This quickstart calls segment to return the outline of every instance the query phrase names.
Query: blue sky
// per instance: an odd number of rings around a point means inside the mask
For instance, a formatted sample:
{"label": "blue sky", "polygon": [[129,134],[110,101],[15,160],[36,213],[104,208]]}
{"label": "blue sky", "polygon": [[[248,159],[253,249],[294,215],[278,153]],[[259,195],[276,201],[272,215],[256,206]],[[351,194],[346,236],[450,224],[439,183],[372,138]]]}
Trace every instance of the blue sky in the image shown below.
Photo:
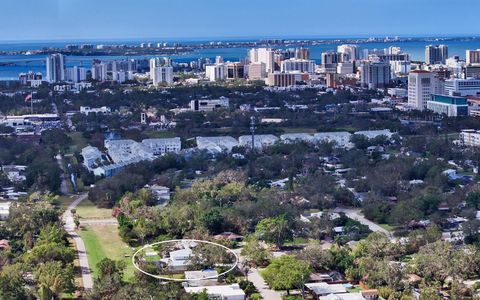
{"label": "blue sky", "polygon": [[416,35],[471,35],[480,33],[475,24],[480,6],[480,1],[475,0],[280,0],[30,0],[0,0],[0,40],[101,39],[185,38],[242,37],[290,37]]}

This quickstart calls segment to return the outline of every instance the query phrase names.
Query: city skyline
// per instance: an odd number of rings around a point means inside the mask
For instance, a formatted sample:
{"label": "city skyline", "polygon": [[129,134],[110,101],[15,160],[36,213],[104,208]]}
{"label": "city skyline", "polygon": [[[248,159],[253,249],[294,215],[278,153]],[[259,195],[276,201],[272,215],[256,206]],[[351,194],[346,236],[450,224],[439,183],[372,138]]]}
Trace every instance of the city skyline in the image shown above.
{"label": "city skyline", "polygon": [[[467,22],[438,22],[438,13],[451,9],[453,2],[449,0],[405,1],[402,6],[397,8],[382,0],[369,0],[360,2],[355,0],[344,0],[341,7],[329,7],[325,0],[293,7],[284,0],[275,1],[268,0],[258,3],[252,0],[226,4],[220,0],[195,1],[191,0],[176,1],[172,3],[168,1],[141,0],[134,3],[124,0],[105,0],[101,2],[72,0],[67,1],[53,0],[34,1],[28,0],[21,2],[7,0],[2,4],[3,16],[0,22],[0,41],[62,40],[137,39],[157,38],[162,39],[240,38],[285,37],[350,37],[406,35],[424,36],[479,35]],[[475,17],[475,11],[480,8],[480,3],[468,0],[455,1],[456,7],[468,7],[457,21],[469,19]],[[22,22],[17,26],[19,11],[22,15]]]}

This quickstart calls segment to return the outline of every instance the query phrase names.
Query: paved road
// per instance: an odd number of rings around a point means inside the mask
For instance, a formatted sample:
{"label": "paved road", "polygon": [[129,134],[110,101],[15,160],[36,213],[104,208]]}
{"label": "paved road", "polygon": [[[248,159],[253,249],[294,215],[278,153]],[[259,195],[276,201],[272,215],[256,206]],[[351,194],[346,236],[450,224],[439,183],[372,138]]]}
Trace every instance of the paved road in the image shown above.
{"label": "paved road", "polygon": [[82,239],[75,230],[75,226],[73,216],[71,210],[76,208],[79,203],[80,203],[88,197],[88,193],[86,193],[81,195],[74,201],[70,204],[64,213],[62,217],[64,224],[65,229],[68,233],[70,237],[75,241],[76,247],[78,253],[79,263],[81,269],[83,285],[84,289],[93,289],[93,280],[91,272],[88,261],[85,245]]}
{"label": "paved road", "polygon": [[116,218],[106,218],[104,219],[80,219],[81,226],[82,225],[118,225],[118,222]]}
{"label": "paved road", "polygon": [[249,272],[248,276],[248,280],[252,282],[256,288],[263,298],[263,299],[274,300],[281,300],[282,298],[282,294],[269,288],[262,277],[261,276],[258,269],[251,269]]}
{"label": "paved road", "polygon": [[61,193],[64,195],[68,195],[70,194],[65,174],[63,171],[63,159],[61,155],[57,153],[56,157],[55,157],[59,166],[62,171],[60,177],[61,175]]}
{"label": "paved road", "polygon": [[362,224],[367,226],[373,231],[382,233],[386,235],[391,239],[393,238],[392,233],[389,231],[383,228],[377,224],[365,218],[363,214],[361,213],[359,209],[341,208],[336,208],[335,211],[338,212],[343,212],[348,217],[361,223]]}

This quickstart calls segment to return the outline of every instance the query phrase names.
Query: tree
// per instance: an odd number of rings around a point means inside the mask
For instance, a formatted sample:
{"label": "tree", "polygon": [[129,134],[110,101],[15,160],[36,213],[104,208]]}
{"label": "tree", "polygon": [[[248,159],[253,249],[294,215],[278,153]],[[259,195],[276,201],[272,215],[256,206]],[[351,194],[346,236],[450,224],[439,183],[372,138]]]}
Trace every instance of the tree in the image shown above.
{"label": "tree", "polygon": [[256,226],[255,233],[258,237],[267,242],[274,243],[277,247],[281,247],[285,241],[292,237],[292,232],[289,225],[285,215],[281,215],[276,217],[266,218],[260,221]]}
{"label": "tree", "polygon": [[436,242],[428,244],[420,248],[419,252],[413,256],[413,258],[410,262],[410,267],[412,271],[424,278],[426,283],[431,283],[436,281],[443,285],[447,277],[451,276],[455,280],[461,280],[469,278],[479,270],[479,255],[476,249],[472,247],[468,247],[463,249],[455,249],[454,246],[444,241],[440,240]]}
{"label": "tree", "polygon": [[215,208],[214,208],[204,214],[201,218],[202,225],[212,234],[217,234],[221,232],[222,230],[222,224],[224,223],[224,219],[219,209]]}
{"label": "tree", "polygon": [[124,284],[123,280],[123,276],[125,268],[125,263],[121,261],[115,261],[108,258],[104,258],[97,264],[97,268],[99,271],[99,276],[95,278],[94,287],[92,291],[87,294],[87,299],[115,299],[116,294],[120,291]]}
{"label": "tree", "polygon": [[303,250],[298,254],[298,259],[308,262],[315,271],[319,271],[330,270],[333,264],[334,258],[330,251],[322,249],[321,245],[309,245]]}
{"label": "tree", "polygon": [[480,192],[470,192],[465,199],[467,206],[477,209],[480,207]]}
{"label": "tree", "polygon": [[245,244],[241,251],[241,255],[245,257],[245,263],[250,267],[258,266],[262,266],[266,264],[270,259],[271,255],[267,248],[260,242],[256,236],[250,236],[245,238]]}
{"label": "tree", "polygon": [[41,300],[59,299],[60,294],[65,292],[69,293],[73,292],[75,287],[74,280],[74,274],[72,266],[64,266],[61,262],[57,261],[48,261],[50,262],[43,263],[38,266],[34,273],[37,281],[38,291]]}
{"label": "tree", "polygon": [[0,299],[11,300],[20,300],[27,299],[27,294],[25,288],[25,282],[22,275],[22,266],[18,264],[4,267],[0,275]]}
{"label": "tree", "polygon": [[276,290],[287,290],[287,294],[289,294],[290,290],[296,288],[303,289],[304,283],[308,281],[311,273],[311,269],[307,262],[299,260],[293,256],[285,255],[271,261],[270,265],[261,273],[263,277],[270,287]]}
{"label": "tree", "polygon": [[398,258],[402,256],[405,251],[401,244],[397,242],[391,242],[389,238],[383,233],[373,232],[365,239],[360,241],[355,249],[354,253],[356,257],[369,257],[378,259],[389,258]]}

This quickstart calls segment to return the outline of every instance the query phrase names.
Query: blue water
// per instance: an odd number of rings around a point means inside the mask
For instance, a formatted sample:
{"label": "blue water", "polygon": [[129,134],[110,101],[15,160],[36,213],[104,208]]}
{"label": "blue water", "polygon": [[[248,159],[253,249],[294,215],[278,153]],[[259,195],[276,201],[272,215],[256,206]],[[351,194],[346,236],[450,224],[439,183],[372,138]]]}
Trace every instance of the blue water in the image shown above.
{"label": "blue water", "polygon": [[[45,73],[45,55],[27,55],[5,56],[0,55],[0,62],[11,61],[15,60],[24,61],[21,65],[9,66],[0,66],[0,79],[17,79],[19,73],[30,71]],[[80,44],[86,43],[95,44],[115,44],[138,45],[141,41],[108,41],[104,42],[96,41],[68,41],[40,42],[0,42],[0,51],[6,51],[35,50],[44,47],[54,47],[63,48],[69,43]],[[202,57],[214,59],[218,55],[222,56],[227,61],[237,61],[246,57],[248,48],[229,48],[203,49],[181,55],[175,55],[170,57],[177,62],[188,62]],[[424,47],[432,42],[416,42],[380,42],[359,44],[360,50],[365,49],[384,49],[390,46],[400,46],[404,52],[410,53],[412,60],[424,61]],[[465,59],[465,50],[470,49],[476,49],[480,48],[480,39],[470,41],[454,41],[445,43],[449,46],[449,56],[457,55]],[[107,60],[131,58],[150,58],[147,56],[138,57],[112,56],[89,57],[83,56],[68,56],[66,59],[67,66],[81,65],[87,67],[91,67],[91,61],[95,58],[103,60]],[[332,42],[332,44],[309,46],[311,54],[311,58],[319,62],[321,53],[330,50],[336,50],[337,43]],[[202,40],[195,41],[182,41],[189,44],[196,43],[207,43],[210,41]]]}

